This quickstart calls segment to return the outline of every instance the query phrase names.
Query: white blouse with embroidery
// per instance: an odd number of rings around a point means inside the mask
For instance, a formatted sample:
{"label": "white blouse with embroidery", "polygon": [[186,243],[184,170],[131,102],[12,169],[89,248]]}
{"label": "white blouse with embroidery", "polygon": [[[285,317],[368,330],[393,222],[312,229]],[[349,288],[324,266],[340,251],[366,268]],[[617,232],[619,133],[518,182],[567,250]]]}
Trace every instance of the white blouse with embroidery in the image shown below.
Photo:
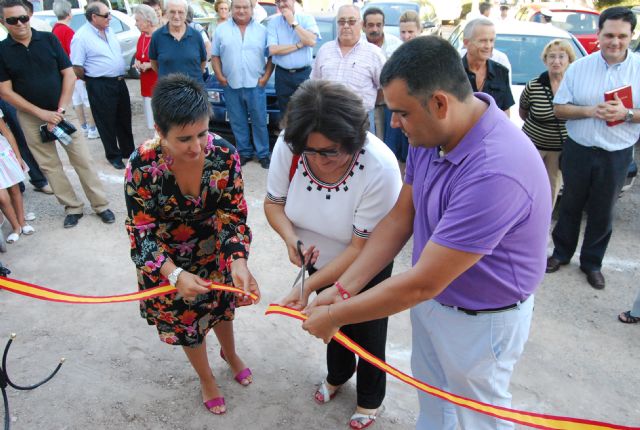
{"label": "white blouse with embroidery", "polygon": [[304,155],[298,160],[294,175],[289,179],[292,166],[293,154],[285,142],[282,132],[274,147],[267,182],[267,199],[285,205],[285,214],[293,224],[296,232],[307,248],[314,244],[319,251],[319,258],[314,266],[319,269],[341,253],[350,243],[353,235],[366,238],[376,225],[390,210],[397,200],[402,184],[398,163],[392,151],[374,135],[369,132],[363,148],[354,158],[349,169],[341,179],[332,184],[325,183],[314,177]]}

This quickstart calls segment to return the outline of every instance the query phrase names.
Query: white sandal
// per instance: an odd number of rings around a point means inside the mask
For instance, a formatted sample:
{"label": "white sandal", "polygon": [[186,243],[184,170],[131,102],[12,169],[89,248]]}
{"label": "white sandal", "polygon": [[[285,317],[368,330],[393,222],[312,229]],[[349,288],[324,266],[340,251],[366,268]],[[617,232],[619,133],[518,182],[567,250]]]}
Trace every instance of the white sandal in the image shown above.
{"label": "white sandal", "polygon": [[[355,429],[363,429],[373,425],[377,417],[376,415],[370,415],[355,413],[351,416],[349,424],[350,428]],[[360,427],[354,426],[353,423],[354,421],[360,425]]]}
{"label": "white sandal", "polygon": [[25,221],[32,221],[36,219],[36,217],[35,213],[31,212],[29,212],[25,214]]}
{"label": "white sandal", "polygon": [[13,232],[7,237],[6,242],[10,244],[17,242],[19,239],[19,234],[14,232]]}
{"label": "white sandal", "polygon": [[34,227],[30,226],[32,225],[24,224],[26,225],[22,227],[22,234],[29,235],[33,234],[35,231]]}
{"label": "white sandal", "polygon": [[[320,384],[314,395],[314,400],[319,404],[323,404],[327,403],[333,399],[336,395],[339,388],[338,386],[333,393],[329,392],[327,385],[326,380],[323,380]],[[319,393],[322,397],[322,402],[317,398]]]}

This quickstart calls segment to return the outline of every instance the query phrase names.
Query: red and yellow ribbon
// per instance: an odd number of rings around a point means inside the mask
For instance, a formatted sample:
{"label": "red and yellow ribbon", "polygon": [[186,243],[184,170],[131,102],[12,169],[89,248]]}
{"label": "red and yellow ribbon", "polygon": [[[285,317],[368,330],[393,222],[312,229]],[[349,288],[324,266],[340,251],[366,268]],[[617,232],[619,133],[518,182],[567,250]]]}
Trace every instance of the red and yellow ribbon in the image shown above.
{"label": "red and yellow ribbon", "polygon": [[[176,288],[168,284],[153,288],[132,293],[112,296],[91,296],[79,295],[53,290],[13,279],[0,277],[0,289],[4,289],[21,295],[42,300],[78,304],[93,304],[114,303],[136,301],[148,299],[177,292]],[[241,295],[246,295],[244,290],[234,287],[222,284],[211,283],[208,287],[213,290],[229,292]],[[253,300],[259,299],[254,293],[248,293]]]}
{"label": "red and yellow ribbon", "polygon": [[[339,332],[333,337],[336,341],[352,352],[381,370],[426,393],[440,398],[456,405],[487,415],[535,428],[543,429],[570,430],[597,430],[612,429],[639,430],[640,427],[630,427],[588,420],[534,413],[496,406],[455,395],[427,384],[412,377],[391,366],[370,353],[341,332]],[[296,310],[273,304],[268,307],[266,314],[279,314],[306,321],[307,316]]]}

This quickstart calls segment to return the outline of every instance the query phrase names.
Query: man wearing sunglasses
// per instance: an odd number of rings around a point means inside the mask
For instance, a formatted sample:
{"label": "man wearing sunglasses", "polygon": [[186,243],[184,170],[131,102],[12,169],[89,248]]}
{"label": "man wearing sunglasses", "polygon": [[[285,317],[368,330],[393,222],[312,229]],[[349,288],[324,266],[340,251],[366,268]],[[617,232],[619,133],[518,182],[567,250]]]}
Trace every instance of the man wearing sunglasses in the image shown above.
{"label": "man wearing sunglasses", "polygon": [[[40,126],[46,124],[50,131],[64,119],[65,109],[71,99],[76,78],[69,59],[55,35],[31,29],[27,9],[21,0],[6,0],[1,4],[2,20],[9,33],[9,37],[0,43],[0,96],[18,109],[18,117],[30,149],[48,180],[58,200],[65,208],[64,228],[73,227],[83,215],[83,203],[76,195],[64,171],[55,142],[43,142],[40,136]],[[108,203],[104,189],[95,171],[95,167],[81,133],[71,133],[71,143],[63,146],[90,202],[93,209],[105,223],[112,223],[116,220],[113,214],[108,208]]]}
{"label": "man wearing sunglasses", "polygon": [[79,79],[85,80],[90,105],[105,151],[105,157],[115,169],[124,169],[123,158],[127,159],[134,150],[134,145],[131,121],[131,104],[128,89],[124,80],[125,66],[120,46],[115,34],[109,26],[111,15],[108,7],[103,2],[92,2],[86,7],[85,14],[87,23],[80,28],[74,36],[71,43],[71,61],[75,72]]}
{"label": "man wearing sunglasses", "polygon": [[380,87],[379,80],[380,73],[385,61],[385,56],[380,48],[361,38],[362,28],[362,22],[359,9],[352,5],[344,5],[339,8],[337,13],[338,35],[336,40],[327,42],[318,51],[311,73],[311,79],[320,79],[340,82],[348,86],[361,96],[365,107],[369,115],[370,131],[375,133],[374,116],[374,109]]}

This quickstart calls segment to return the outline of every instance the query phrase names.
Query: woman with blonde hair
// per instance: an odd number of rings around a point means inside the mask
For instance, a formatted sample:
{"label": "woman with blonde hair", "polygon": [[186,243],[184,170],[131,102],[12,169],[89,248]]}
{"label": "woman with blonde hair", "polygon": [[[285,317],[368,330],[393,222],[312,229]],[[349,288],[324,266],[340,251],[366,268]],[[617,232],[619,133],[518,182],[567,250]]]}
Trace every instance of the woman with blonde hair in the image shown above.
{"label": "woman with blonde hair", "polygon": [[543,50],[541,58],[547,69],[539,76],[527,83],[520,99],[519,115],[524,120],[523,131],[532,141],[538,150],[544,162],[547,171],[552,193],[552,205],[554,205],[562,182],[559,162],[563,144],[567,137],[567,133],[564,120],[557,118],[554,113],[553,98],[570,63],[574,61],[576,57],[573,49],[567,40],[555,39],[548,43]]}

